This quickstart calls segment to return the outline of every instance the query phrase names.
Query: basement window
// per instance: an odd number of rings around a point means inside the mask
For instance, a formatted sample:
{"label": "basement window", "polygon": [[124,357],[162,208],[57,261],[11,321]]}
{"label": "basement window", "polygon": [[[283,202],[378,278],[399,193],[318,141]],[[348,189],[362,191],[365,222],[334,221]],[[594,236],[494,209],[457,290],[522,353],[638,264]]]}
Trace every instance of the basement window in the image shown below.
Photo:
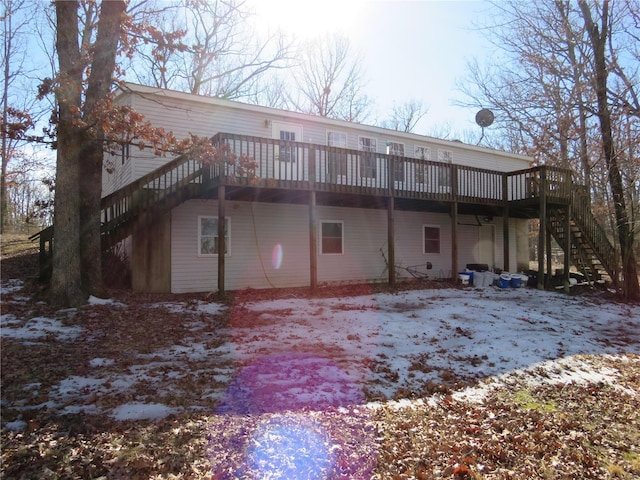
{"label": "basement window", "polygon": [[423,253],[428,254],[440,254],[440,226],[423,225],[423,247],[424,245]]}
{"label": "basement window", "polygon": [[[199,256],[217,256],[218,254],[219,243],[218,230],[218,217],[210,217],[200,216],[198,219],[198,228],[199,248],[198,252]],[[229,256],[230,252],[230,219],[225,217],[225,256]]]}
{"label": "basement window", "polygon": [[343,221],[321,221],[320,236],[321,254],[325,255],[336,254],[343,254],[344,241],[343,234]]}

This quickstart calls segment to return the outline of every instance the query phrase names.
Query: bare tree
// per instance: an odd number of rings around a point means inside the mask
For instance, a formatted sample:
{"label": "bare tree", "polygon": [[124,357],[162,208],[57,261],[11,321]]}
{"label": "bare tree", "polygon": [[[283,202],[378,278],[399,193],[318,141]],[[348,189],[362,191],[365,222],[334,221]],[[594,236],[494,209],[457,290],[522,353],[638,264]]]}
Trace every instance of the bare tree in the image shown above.
{"label": "bare tree", "polygon": [[287,85],[281,76],[274,74],[259,77],[255,83],[251,93],[244,98],[248,102],[253,104],[282,109],[289,109],[289,98]]}
{"label": "bare tree", "polygon": [[[578,0],[591,48],[594,74],[593,80],[595,87],[597,103],[597,112],[600,128],[603,152],[607,166],[609,183],[613,197],[613,202],[616,220],[616,228],[622,256],[624,283],[626,297],[633,300],[640,300],[640,287],[634,249],[634,230],[631,223],[631,219],[627,210],[622,177],[620,170],[612,122],[612,110],[608,85],[608,79],[612,55],[608,55],[610,46],[611,25],[609,17],[612,13],[612,6],[608,0],[604,0],[600,7],[596,4],[590,5],[584,0]],[[632,85],[630,92],[635,92]],[[617,65],[618,70],[623,68]]]}
{"label": "bare tree", "polygon": [[354,122],[363,122],[368,118],[371,102],[364,92],[364,81],[359,58],[352,53],[350,42],[346,37],[337,35],[320,37],[306,42],[302,50],[300,63],[294,75],[297,94],[290,97],[291,104],[296,110],[321,116],[346,120]]}
{"label": "bare tree", "polygon": [[254,38],[246,21],[249,15],[243,0],[184,0],[163,5],[159,8],[149,8],[148,4],[139,14],[147,23],[153,22],[158,28],[146,31],[146,38],[142,38],[136,55],[133,59],[130,69],[139,82],[163,88],[170,88],[195,94],[228,98],[241,98],[253,95],[262,76],[267,72],[289,66],[291,47],[283,35],[276,33],[264,38]]}
{"label": "bare tree", "polygon": [[[606,199],[609,194],[601,188],[610,188],[616,217],[615,229],[621,248],[627,252],[633,248],[621,246],[632,241],[634,218],[627,215],[622,235],[620,230],[625,202],[632,196],[627,192],[637,190],[637,176],[622,173],[634,170],[629,162],[620,170],[621,161],[631,162],[633,157],[620,153],[631,151],[621,146],[638,143],[637,120],[634,115],[637,98],[634,86],[638,84],[637,34],[639,25],[633,22],[634,0],[618,3],[619,8],[614,12],[609,2],[599,4],[582,1],[577,5],[569,0],[542,0],[535,2],[501,1],[495,3],[497,24],[488,29],[498,52],[500,67],[480,67],[476,62],[469,65],[469,79],[462,89],[472,101],[466,104],[478,107],[488,107],[497,112],[493,131],[508,139],[512,149],[533,156],[541,163],[555,164],[573,169],[578,180],[589,186],[593,198]],[[625,280],[637,283],[629,258],[626,252],[622,259],[626,269]],[[616,81],[607,82],[602,70],[602,63]],[[596,12],[597,21],[587,22],[586,12]],[[636,285],[626,285],[625,292],[637,292]],[[624,56],[624,62],[617,61],[618,56]]]}
{"label": "bare tree", "polygon": [[11,162],[15,159],[21,159],[25,156],[21,152],[38,117],[38,113],[34,112],[36,100],[35,95],[31,96],[23,94],[29,90],[29,75],[32,73],[28,64],[29,51],[26,37],[32,19],[33,3],[28,0],[2,0],[2,12],[1,17],[3,22],[2,39],[3,46],[0,56],[3,65],[2,78],[2,111],[1,128],[2,132],[1,151],[2,156],[0,182],[0,233],[7,224],[10,199],[7,195],[8,170]]}
{"label": "bare tree", "polygon": [[409,133],[413,132],[417,124],[428,112],[428,107],[425,106],[422,101],[415,99],[411,99],[402,104],[393,106],[390,117],[382,122],[381,127]]}

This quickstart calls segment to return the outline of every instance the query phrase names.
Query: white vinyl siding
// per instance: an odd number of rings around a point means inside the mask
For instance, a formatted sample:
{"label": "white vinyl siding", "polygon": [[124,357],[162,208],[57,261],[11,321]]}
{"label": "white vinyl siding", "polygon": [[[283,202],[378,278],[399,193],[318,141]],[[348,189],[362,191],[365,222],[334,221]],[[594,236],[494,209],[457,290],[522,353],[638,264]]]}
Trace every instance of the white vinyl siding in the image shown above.
{"label": "white vinyl siding", "polygon": [[325,283],[385,281],[384,262],[380,250],[387,242],[387,215],[386,210],[348,208],[340,207],[317,206],[317,217],[322,220],[330,220],[340,219],[344,226],[343,233],[343,255],[320,255],[320,245],[318,249],[318,283]]}
{"label": "white vinyl siding", "polygon": [[[382,128],[317,117],[265,107],[244,104],[222,99],[204,98],[177,92],[164,91],[147,87],[132,86],[133,90],[141,90],[145,95],[128,94],[117,98],[122,103],[128,103],[154,125],[171,131],[179,138],[187,138],[189,133],[208,138],[219,132],[232,133],[257,137],[272,138],[272,126],[278,122],[305,125],[304,132],[296,141],[327,145],[327,131],[338,131],[347,135],[347,149],[376,151],[380,135],[393,142],[405,144],[405,153],[415,151],[415,146],[426,147],[432,151],[440,149],[452,152],[456,164],[500,171],[519,170],[530,166],[528,158],[474,146],[434,139],[414,134],[390,131]],[[105,191],[119,188],[169,161],[173,157],[157,157],[150,149],[140,150],[134,144],[130,151],[132,173],[114,181],[114,186],[105,185]],[[155,96],[150,92],[159,92]]]}
{"label": "white vinyl siding", "polygon": [[[229,201],[226,209],[233,212],[233,255],[225,257],[225,287],[230,290],[246,288],[278,288],[310,285],[308,206],[301,205],[256,203]],[[337,218],[343,224],[342,255],[323,255],[318,231],[318,283],[363,282],[385,282],[389,278],[381,250],[387,255],[387,211],[382,209],[359,209],[340,207],[317,206],[318,230],[322,221],[335,222]],[[198,256],[197,217],[215,216],[217,212],[217,200],[190,200],[172,211],[171,234],[172,293],[217,291],[217,256]],[[396,264],[402,266],[422,265],[429,261],[434,267],[428,274],[433,278],[448,277],[451,273],[451,223],[449,215],[442,213],[395,211],[395,226]],[[479,227],[471,225],[459,225],[458,230],[459,251],[458,266],[462,269],[468,263],[480,263],[480,238]],[[422,230],[424,225],[439,227],[440,252],[424,254],[424,240]],[[502,223],[494,220],[494,239],[495,267],[503,266]],[[514,269],[516,260],[515,234],[525,221],[510,220],[510,259]],[[476,221],[475,216],[460,215],[459,222],[470,224]],[[401,278],[409,276],[400,269]]]}
{"label": "white vinyl siding", "polygon": [[[309,258],[308,207],[299,205],[238,202],[229,201],[226,208],[232,221],[232,255],[225,257],[225,288],[231,290],[246,288],[279,288],[309,285]],[[198,233],[197,222],[199,216],[217,216],[218,202],[213,200],[189,200],[172,211],[171,238],[171,292],[176,293],[216,291],[218,286],[217,278],[218,256],[198,256]]]}

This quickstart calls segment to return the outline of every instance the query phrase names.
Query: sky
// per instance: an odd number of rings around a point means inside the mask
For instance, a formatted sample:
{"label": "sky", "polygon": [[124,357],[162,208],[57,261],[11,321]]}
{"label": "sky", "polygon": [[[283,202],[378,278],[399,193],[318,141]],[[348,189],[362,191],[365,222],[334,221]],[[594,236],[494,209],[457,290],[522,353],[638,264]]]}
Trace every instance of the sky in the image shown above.
{"label": "sky", "polygon": [[383,120],[395,103],[400,105],[411,99],[421,100],[429,112],[416,127],[415,133],[427,134],[450,129],[460,133],[466,130],[480,131],[474,120],[477,109],[454,106],[454,100],[464,98],[456,87],[456,81],[462,82],[465,78],[467,61],[474,58],[485,60],[493,48],[477,26],[484,23],[490,8],[485,0],[327,0],[323,2],[292,0],[249,0],[261,28],[278,27],[303,39],[333,32],[343,33],[349,37],[355,50],[361,54],[367,83],[367,94],[375,100],[375,119]]}

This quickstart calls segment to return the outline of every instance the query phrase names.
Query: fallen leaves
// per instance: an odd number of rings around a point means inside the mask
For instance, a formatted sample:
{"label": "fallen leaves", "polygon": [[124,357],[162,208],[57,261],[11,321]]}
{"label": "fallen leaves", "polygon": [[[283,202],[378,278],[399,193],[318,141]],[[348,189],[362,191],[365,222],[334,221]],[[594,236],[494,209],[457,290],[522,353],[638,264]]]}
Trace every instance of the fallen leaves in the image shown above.
{"label": "fallen leaves", "polygon": [[[448,366],[435,365],[419,353],[407,360],[407,370],[412,374],[436,372],[435,381],[396,385],[397,404],[374,392],[366,393],[372,383],[353,385],[336,373],[343,403],[301,404],[273,405],[273,399],[282,397],[282,389],[267,384],[261,398],[244,397],[242,379],[266,370],[277,380],[289,376],[306,379],[303,386],[314,385],[317,371],[338,372],[330,362],[308,361],[308,352],[270,358],[270,362],[236,365],[232,357],[218,356],[227,339],[224,327],[237,320],[249,327],[272,321],[274,315],[292,320],[289,308],[274,309],[267,314],[251,311],[240,304],[227,314],[202,314],[198,298],[185,299],[190,309],[174,311],[170,305],[151,307],[160,297],[126,294],[127,310],[97,304],[77,311],[50,312],[45,305],[11,302],[16,321],[38,315],[56,318],[67,328],[82,326],[82,335],[61,341],[54,333],[25,343],[9,338],[2,338],[2,422],[21,422],[17,431],[1,429],[2,478],[126,478],[253,479],[262,478],[437,479],[472,480],[540,478],[639,478],[640,470],[640,356],[632,353],[618,356],[583,356],[583,360],[616,378],[615,385],[599,382],[545,384],[517,377],[487,392],[480,402],[457,400],[455,393],[473,380]],[[159,420],[116,421],[109,413],[122,405],[167,406],[173,414]],[[397,382],[400,373],[387,362],[394,353],[384,350],[363,360],[362,367],[388,382]],[[442,347],[447,359],[475,366],[485,366],[489,360],[484,354],[456,353]],[[211,394],[243,367],[226,399]],[[339,348],[315,340],[313,348],[327,353],[326,357],[340,357]],[[451,338],[467,341],[475,337],[472,329],[451,328]],[[540,367],[525,374],[539,379],[550,376],[548,369]],[[379,405],[363,405],[364,398],[385,401]],[[423,341],[436,344],[442,340],[429,334]],[[247,292],[238,294],[237,299],[256,300]],[[365,336],[353,334],[348,340],[357,344]],[[349,308],[355,312],[372,307],[360,304]],[[315,309],[318,315],[328,315],[328,310]],[[91,378],[98,367],[103,377]],[[259,294],[276,297],[274,291]],[[95,414],[82,413],[93,407]]]}

